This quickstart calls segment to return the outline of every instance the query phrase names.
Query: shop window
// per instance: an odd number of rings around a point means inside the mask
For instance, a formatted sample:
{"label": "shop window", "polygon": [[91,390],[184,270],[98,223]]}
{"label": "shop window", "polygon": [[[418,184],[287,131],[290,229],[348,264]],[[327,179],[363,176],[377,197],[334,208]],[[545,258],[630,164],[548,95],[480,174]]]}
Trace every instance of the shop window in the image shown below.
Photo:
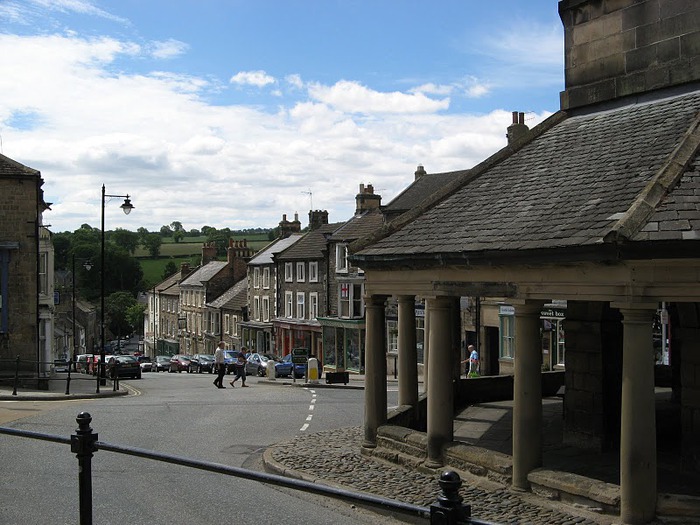
{"label": "shop window", "polygon": [[500,338],[500,349],[499,356],[502,358],[512,359],[514,357],[515,345],[515,319],[514,315],[501,313],[499,316]]}
{"label": "shop window", "polygon": [[333,369],[337,369],[337,356],[336,333],[336,329],[333,327],[324,326],[323,329],[323,338],[324,358],[323,365]]}

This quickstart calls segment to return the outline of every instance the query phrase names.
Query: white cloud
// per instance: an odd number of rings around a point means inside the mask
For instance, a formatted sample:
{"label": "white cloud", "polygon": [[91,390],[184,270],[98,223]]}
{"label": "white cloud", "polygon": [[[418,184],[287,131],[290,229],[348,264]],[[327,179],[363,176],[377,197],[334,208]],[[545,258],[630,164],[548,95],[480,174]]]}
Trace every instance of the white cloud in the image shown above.
{"label": "white cloud", "polygon": [[410,94],[398,92],[382,93],[367,88],[356,82],[342,80],[331,86],[327,86],[319,84],[313,84],[309,86],[309,94],[311,98],[345,112],[350,113],[430,113],[447,109],[449,105],[449,99],[435,100],[430,98],[419,92]]}
{"label": "white cloud", "polygon": [[260,70],[254,71],[240,72],[230,78],[230,83],[242,85],[252,85],[258,87],[264,87],[264,86],[276,83],[275,78],[269,75],[264,71]]}
{"label": "white cloud", "polygon": [[174,39],[170,39],[166,41],[156,42],[151,43],[151,53],[153,57],[160,59],[172,58],[180,55],[187,51],[189,47],[186,43]]}
{"label": "white cloud", "polygon": [[[0,125],[4,154],[43,173],[46,200],[54,204],[45,217],[55,231],[74,230],[85,222],[98,227],[100,216],[100,187],[105,183],[108,194],[130,194],[136,210],[127,217],[112,202],[106,211],[106,227],[133,229],[142,226],[155,230],[178,219],[189,229],[206,225],[235,228],[277,225],[282,215],[297,212],[305,223],[310,199],[303,191],[312,190],[314,208],[328,210],[331,222],[351,218],[359,183],[372,183],[387,203],[411,182],[417,163],[424,163],[429,172],[469,168],[505,144],[505,131],[511,120],[510,112],[493,112],[479,117],[445,114],[449,98],[434,99],[424,94],[438,89],[410,93],[377,91],[346,80],[329,86],[310,84],[307,98],[289,100],[279,96],[279,110],[274,113],[243,106],[209,104],[203,95],[211,87],[210,80],[163,71],[140,74],[112,71],[114,60],[141,56],[144,48],[116,39],[84,39],[72,36],[21,37],[0,34],[0,70],[13,72],[0,78]],[[276,82],[263,71],[241,73],[238,80],[261,87]],[[297,74],[289,76],[286,83],[299,87],[305,85]],[[25,128],[15,124],[25,119]]]}

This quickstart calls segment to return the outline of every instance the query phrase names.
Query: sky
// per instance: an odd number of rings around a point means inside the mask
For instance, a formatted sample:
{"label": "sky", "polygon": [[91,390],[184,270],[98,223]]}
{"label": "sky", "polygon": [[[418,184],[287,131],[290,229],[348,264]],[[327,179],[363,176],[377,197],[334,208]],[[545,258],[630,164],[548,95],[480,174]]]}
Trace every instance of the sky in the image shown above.
{"label": "sky", "polygon": [[562,27],[555,0],[285,0],[0,0],[0,153],[42,173],[45,200],[52,204],[43,221],[53,232],[74,231],[84,224],[100,228],[102,184],[107,195],[129,195],[135,209],[126,217],[119,208],[124,198],[106,197],[105,229],[154,230],[178,220],[187,231],[208,226],[220,229],[271,228],[297,213],[304,228],[310,210],[328,210],[330,223],[351,219],[360,184],[371,185],[386,205],[412,182],[419,163],[429,173],[468,169],[506,145],[505,133],[514,111],[525,112],[525,123],[532,127],[559,109],[559,94],[564,88]]}

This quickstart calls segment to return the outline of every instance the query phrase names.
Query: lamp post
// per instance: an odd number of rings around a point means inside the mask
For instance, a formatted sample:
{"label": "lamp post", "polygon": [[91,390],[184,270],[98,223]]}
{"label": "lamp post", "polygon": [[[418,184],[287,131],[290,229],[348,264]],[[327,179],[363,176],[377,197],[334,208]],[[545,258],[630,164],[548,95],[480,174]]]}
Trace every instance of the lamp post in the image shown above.
{"label": "lamp post", "polygon": [[[76,259],[75,254],[72,254],[72,323],[73,345],[73,370],[76,370],[78,350],[78,345],[76,339],[76,301],[75,297],[76,293],[76,271],[75,267]],[[83,263],[83,267],[88,271],[92,268],[92,262],[88,259]]]}
{"label": "lamp post", "polygon": [[105,283],[105,198],[124,198],[124,202],[120,207],[127,216],[134,207],[131,203],[128,195],[110,195],[105,193],[105,187],[103,183],[102,187],[101,210],[101,258],[100,262],[101,268],[100,274],[101,286],[101,309],[100,313],[101,335],[100,362],[99,384],[106,385],[105,352],[105,324],[104,315]]}

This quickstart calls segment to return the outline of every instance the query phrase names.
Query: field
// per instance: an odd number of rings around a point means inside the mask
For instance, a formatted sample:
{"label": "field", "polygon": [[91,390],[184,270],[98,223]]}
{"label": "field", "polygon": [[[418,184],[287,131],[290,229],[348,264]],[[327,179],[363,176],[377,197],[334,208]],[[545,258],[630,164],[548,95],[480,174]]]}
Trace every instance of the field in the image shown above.
{"label": "field", "polygon": [[[134,255],[139,260],[144,274],[143,278],[146,285],[149,288],[163,280],[163,273],[168,262],[173,262],[179,270],[181,262],[189,262],[193,267],[199,265],[201,261],[202,245],[207,239],[203,237],[194,242],[189,242],[194,238],[187,238],[187,242],[173,243],[172,239],[166,238],[160,248],[160,256],[155,259],[151,257],[146,249],[140,246],[136,250]],[[256,252],[268,245],[269,241],[266,234],[246,235],[248,246],[252,247]],[[233,240],[243,240],[243,236],[236,236]]]}

